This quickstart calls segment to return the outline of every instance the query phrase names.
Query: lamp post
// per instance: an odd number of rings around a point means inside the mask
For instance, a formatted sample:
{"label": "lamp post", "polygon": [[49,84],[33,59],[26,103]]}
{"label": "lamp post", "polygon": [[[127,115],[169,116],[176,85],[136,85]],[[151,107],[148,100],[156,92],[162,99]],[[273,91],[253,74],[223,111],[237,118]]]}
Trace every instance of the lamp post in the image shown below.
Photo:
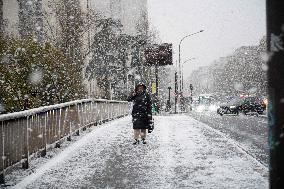
{"label": "lamp post", "polygon": [[192,110],[193,96],[193,86],[194,85],[190,84],[190,92],[191,90],[190,97],[190,110]]}
{"label": "lamp post", "polygon": [[181,87],[182,83],[181,82],[181,45],[182,41],[188,37],[189,37],[196,34],[203,32],[205,30],[200,30],[200,31],[187,35],[182,38],[179,43],[179,72],[180,76],[179,74],[180,80],[180,94],[182,92]]}
{"label": "lamp post", "polygon": [[183,74],[184,76],[183,71],[183,65],[187,62],[191,60],[192,60],[196,59],[193,57],[194,58],[190,58],[184,61],[181,66],[182,67],[181,70],[182,70],[181,73],[181,78],[182,82],[181,86],[182,92],[184,88],[184,79]]}
{"label": "lamp post", "polygon": [[178,79],[177,72],[175,72],[175,115],[177,112],[177,102],[178,88]]}
{"label": "lamp post", "polygon": [[171,109],[170,95],[170,92],[172,88],[170,87],[168,87],[169,93],[167,104],[167,110],[170,111]]}
{"label": "lamp post", "polygon": [[[180,76],[179,74],[180,80],[180,95],[182,91],[181,88],[181,65],[180,60],[181,62],[181,45],[182,41],[188,37],[189,37],[196,34],[203,32],[205,30],[200,30],[200,31],[187,35],[182,38],[179,43],[179,61],[178,59],[179,67],[179,72]],[[175,75],[175,94],[176,92],[175,97],[175,113],[177,113],[176,107],[177,103],[177,97],[178,83],[177,78],[178,80],[177,72],[176,70]]]}

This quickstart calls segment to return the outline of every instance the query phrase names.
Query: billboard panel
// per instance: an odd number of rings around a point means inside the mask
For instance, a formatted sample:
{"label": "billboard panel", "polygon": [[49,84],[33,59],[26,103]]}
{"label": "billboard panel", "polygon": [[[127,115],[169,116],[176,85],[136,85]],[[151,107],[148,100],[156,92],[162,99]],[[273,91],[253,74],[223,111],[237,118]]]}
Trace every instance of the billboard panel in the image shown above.
{"label": "billboard panel", "polygon": [[147,47],[144,52],[145,57],[146,61],[146,64],[152,66],[156,65],[161,66],[171,65],[173,64],[172,57],[172,44],[166,43],[162,43],[164,44],[154,44]]}

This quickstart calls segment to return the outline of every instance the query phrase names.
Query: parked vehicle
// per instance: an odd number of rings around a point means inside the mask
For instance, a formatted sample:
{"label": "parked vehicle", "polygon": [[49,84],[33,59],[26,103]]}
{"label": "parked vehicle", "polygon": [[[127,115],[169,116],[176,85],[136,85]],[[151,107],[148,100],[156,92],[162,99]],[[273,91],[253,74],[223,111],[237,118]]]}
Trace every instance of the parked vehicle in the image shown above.
{"label": "parked vehicle", "polygon": [[247,97],[243,99],[236,98],[226,103],[221,105],[217,110],[217,113],[221,115],[228,114],[234,114],[238,115],[241,112],[245,114],[247,114],[251,112],[255,112],[259,114],[263,114],[263,113],[266,108],[266,106],[264,102],[260,99],[256,97]]}
{"label": "parked vehicle", "polygon": [[227,102],[228,103],[221,104],[219,108],[217,109],[217,113],[221,115],[221,116],[225,114],[234,114],[238,115],[239,113],[239,107],[241,103],[241,99],[233,99]]}
{"label": "parked vehicle", "polygon": [[246,97],[242,102],[239,108],[239,110],[246,114],[250,112],[257,112],[259,114],[263,114],[263,113],[266,108],[266,106],[264,102],[260,98],[254,97]]}

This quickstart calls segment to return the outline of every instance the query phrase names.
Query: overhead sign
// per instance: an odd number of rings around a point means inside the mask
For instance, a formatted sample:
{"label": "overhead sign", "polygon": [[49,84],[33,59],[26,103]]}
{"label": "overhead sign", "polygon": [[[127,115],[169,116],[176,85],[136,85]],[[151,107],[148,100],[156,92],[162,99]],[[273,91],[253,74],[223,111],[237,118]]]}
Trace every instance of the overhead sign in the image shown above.
{"label": "overhead sign", "polygon": [[146,63],[147,64],[151,66],[155,65],[162,66],[171,65],[173,64],[172,57],[172,44],[166,43],[162,43],[164,44],[154,44],[147,47],[144,52]]}

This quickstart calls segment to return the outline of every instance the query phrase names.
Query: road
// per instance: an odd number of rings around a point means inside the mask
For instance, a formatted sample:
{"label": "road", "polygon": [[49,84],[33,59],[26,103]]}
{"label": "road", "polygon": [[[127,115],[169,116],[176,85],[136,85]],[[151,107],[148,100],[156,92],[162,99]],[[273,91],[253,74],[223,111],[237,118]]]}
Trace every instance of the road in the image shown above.
{"label": "road", "polygon": [[237,142],[243,150],[250,154],[254,157],[264,165],[268,167],[269,157],[268,142],[267,121],[267,117],[259,117],[251,115],[227,115],[221,116],[214,112],[191,112],[188,114],[197,120],[206,124],[213,128],[218,130]]}

